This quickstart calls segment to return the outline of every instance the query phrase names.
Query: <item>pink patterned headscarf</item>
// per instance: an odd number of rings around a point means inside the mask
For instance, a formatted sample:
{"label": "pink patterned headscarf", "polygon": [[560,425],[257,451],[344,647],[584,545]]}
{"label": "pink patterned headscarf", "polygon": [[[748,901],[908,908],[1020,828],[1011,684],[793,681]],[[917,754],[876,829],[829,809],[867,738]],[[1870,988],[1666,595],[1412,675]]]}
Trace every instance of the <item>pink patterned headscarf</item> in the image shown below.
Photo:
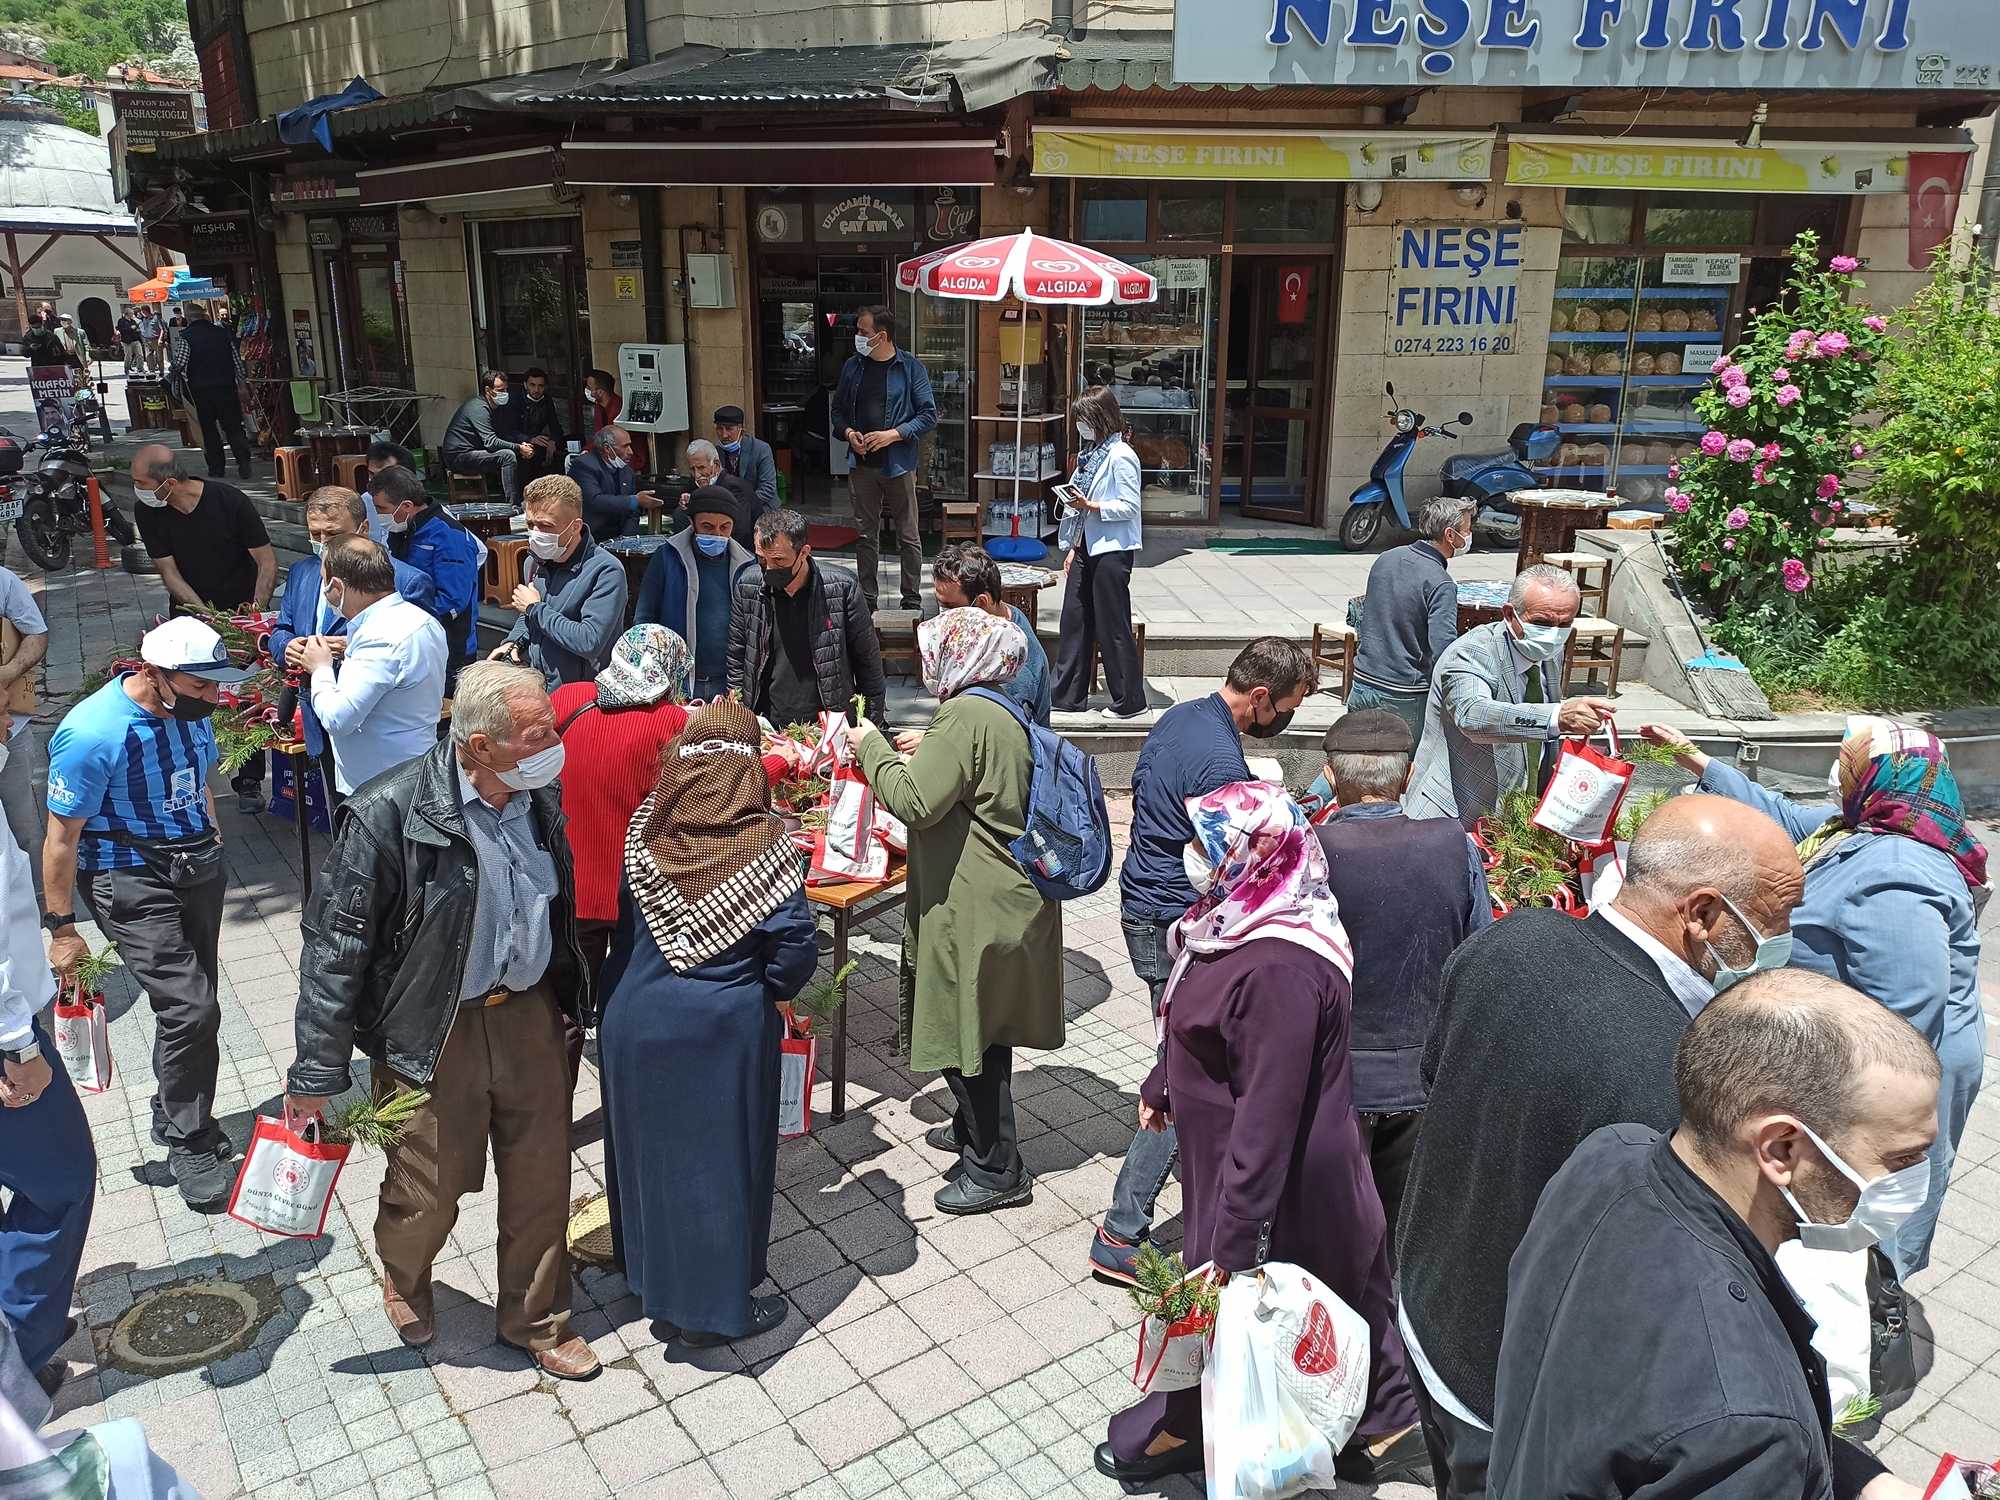
{"label": "pink patterned headscarf", "polygon": [[1162,1005],[1162,1020],[1191,955],[1221,954],[1255,938],[1279,938],[1324,956],[1351,980],[1353,969],[1352,949],[1329,885],[1329,871],[1323,850],[1297,803],[1280,786],[1253,781],[1228,784],[1186,803],[1196,838],[1215,870],[1213,885],[1172,929],[1168,948],[1176,963]]}

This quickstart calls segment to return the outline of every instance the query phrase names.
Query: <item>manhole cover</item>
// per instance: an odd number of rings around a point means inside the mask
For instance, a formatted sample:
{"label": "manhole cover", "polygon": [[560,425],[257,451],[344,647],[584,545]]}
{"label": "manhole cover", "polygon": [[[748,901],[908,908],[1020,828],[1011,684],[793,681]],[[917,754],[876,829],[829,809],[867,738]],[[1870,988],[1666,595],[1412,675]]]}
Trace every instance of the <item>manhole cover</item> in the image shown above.
{"label": "manhole cover", "polygon": [[138,1300],[111,1328],[107,1362],[130,1373],[159,1376],[214,1362],[246,1346],[276,1306],[267,1309],[257,1292],[224,1279],[209,1279],[162,1288]]}

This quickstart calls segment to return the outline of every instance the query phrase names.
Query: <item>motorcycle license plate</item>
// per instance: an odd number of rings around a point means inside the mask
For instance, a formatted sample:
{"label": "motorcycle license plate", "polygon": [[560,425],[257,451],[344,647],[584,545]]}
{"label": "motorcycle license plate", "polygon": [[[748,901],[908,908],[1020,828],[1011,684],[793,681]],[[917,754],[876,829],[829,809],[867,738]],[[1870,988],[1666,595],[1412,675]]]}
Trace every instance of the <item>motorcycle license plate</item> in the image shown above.
{"label": "motorcycle license plate", "polygon": [[0,524],[12,523],[22,516],[24,508],[24,500],[0,500]]}

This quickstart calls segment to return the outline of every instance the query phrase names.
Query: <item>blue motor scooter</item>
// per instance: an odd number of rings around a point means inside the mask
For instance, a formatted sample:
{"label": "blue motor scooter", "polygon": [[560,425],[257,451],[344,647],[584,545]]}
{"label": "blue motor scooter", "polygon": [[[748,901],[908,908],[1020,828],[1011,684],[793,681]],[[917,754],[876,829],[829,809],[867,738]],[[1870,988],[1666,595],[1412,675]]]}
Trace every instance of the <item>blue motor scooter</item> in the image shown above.
{"label": "blue motor scooter", "polygon": [[1446,461],[1441,470],[1442,494],[1468,500],[1474,507],[1474,530],[1505,546],[1518,545],[1520,526],[1520,507],[1509,497],[1513,491],[1546,487],[1546,482],[1534,474],[1532,464],[1550,460],[1560,448],[1561,430],[1554,425],[1521,423],[1510,434],[1508,451],[1456,456]]}
{"label": "blue motor scooter", "polygon": [[[1375,538],[1387,510],[1391,510],[1398,525],[1411,530],[1411,517],[1404,497],[1402,475],[1417,441],[1424,436],[1459,437],[1446,425],[1424,427],[1424,416],[1408,408],[1393,405],[1389,415],[1395,426],[1395,433],[1372,465],[1368,482],[1353,491],[1339,529],[1339,540],[1350,553],[1364,550]],[[1462,427],[1472,421],[1470,412],[1460,412],[1458,420]],[[1393,404],[1396,399],[1392,382],[1384,387]]]}

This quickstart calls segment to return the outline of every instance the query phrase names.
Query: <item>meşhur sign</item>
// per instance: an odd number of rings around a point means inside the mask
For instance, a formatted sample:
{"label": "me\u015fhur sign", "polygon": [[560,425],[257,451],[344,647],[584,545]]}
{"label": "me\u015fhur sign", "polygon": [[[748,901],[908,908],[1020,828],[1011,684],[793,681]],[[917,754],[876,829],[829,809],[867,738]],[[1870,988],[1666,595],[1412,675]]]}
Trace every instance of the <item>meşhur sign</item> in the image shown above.
{"label": "me\u015fhur sign", "polygon": [[2000,36],[1994,0],[1176,0],[1173,73],[1179,84],[1369,85],[1440,81],[1498,86],[1814,89],[1989,89],[2000,85]]}

